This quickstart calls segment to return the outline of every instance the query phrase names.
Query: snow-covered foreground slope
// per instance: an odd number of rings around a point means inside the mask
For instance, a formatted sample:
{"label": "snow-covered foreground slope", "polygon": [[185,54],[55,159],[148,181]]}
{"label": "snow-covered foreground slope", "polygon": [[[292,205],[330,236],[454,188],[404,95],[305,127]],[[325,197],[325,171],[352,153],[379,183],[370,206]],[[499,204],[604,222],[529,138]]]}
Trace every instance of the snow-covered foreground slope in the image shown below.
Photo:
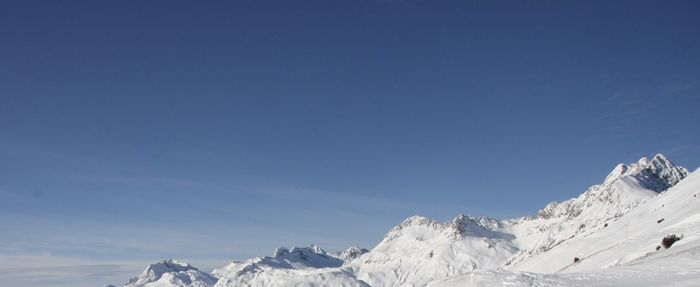
{"label": "snow-covered foreground slope", "polygon": [[700,285],[700,246],[695,242],[682,247],[673,247],[665,252],[660,252],[633,263],[607,268],[561,274],[550,274],[503,270],[479,270],[433,282],[427,285],[431,287],[495,286],[540,286],[545,287],[572,286],[615,286],[624,287],[653,286],[671,286],[678,287],[683,286],[692,287]]}
{"label": "snow-covered foreground slope", "polygon": [[516,265],[520,262],[540,253],[544,252],[573,237],[587,232],[612,220],[619,218],[644,201],[654,196],[681,181],[689,173],[686,169],[674,165],[662,155],[658,154],[651,161],[644,157],[636,163],[629,165],[621,164],[617,165],[601,184],[592,186],[579,197],[559,203],[550,203],[543,209],[539,211],[537,217],[527,217],[503,221],[504,228],[499,228],[507,232],[516,235],[521,251],[507,262],[506,265]]}
{"label": "snow-covered foreground slope", "polygon": [[[700,170],[689,175],[686,169],[674,165],[661,154],[650,159],[644,158],[633,164],[616,166],[601,184],[592,186],[578,197],[559,203],[550,203],[535,216],[504,220],[499,220],[461,215],[445,223],[418,216],[410,217],[389,231],[378,245],[370,251],[355,247],[343,252],[328,253],[315,246],[276,250],[274,255],[233,262],[208,275],[186,264],[153,264],[139,277],[133,279],[126,286],[208,287],[255,286],[565,286],[700,286]],[[659,246],[662,239],[671,233],[683,238],[668,249]]]}
{"label": "snow-covered foreground slope", "polygon": [[[547,273],[580,271],[637,262],[648,256],[673,251],[662,248],[658,251],[654,250],[666,235],[675,234],[684,238],[673,245],[672,249],[676,250],[688,244],[696,244],[700,239],[700,191],[700,172],[695,172],[679,184],[639,205],[622,218],[608,222],[608,226],[598,225],[540,255],[532,258],[518,265],[516,269]],[[580,262],[572,264],[573,257],[581,258]]]}
{"label": "snow-covered foreground slope", "polygon": [[553,287],[568,286],[573,287],[604,286],[629,287],[649,286],[688,287],[700,286],[700,259],[698,255],[700,247],[695,243],[692,247],[672,248],[667,251],[675,250],[662,255],[652,256],[634,263],[607,268],[580,272],[561,274],[549,274],[503,270],[480,270],[429,283],[428,287],[449,287],[482,286],[496,287],[505,286],[530,286]]}
{"label": "snow-covered foreground slope", "polygon": [[[523,286],[700,286],[700,170],[691,174],[677,185],[641,204],[619,219],[609,222],[607,227],[598,226],[559,245],[546,252],[532,257],[518,265],[515,270],[480,270],[434,282],[427,286],[502,286],[506,285]],[[661,246],[662,238],[671,234],[682,236],[682,240],[675,242],[669,249]],[[576,263],[572,262],[575,257],[581,259]]]}

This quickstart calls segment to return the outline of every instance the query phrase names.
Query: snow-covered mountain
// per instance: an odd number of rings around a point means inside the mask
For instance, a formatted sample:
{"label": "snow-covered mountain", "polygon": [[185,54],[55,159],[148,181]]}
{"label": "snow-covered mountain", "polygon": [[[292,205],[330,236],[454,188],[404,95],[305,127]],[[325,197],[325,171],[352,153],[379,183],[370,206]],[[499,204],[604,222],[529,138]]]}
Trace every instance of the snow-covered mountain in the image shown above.
{"label": "snow-covered mountain", "polygon": [[622,216],[641,203],[655,196],[666,187],[673,186],[687,176],[687,170],[674,165],[662,155],[657,155],[651,160],[644,158],[630,165],[621,164],[615,167],[602,184],[592,186],[578,197],[559,203],[550,203],[535,216],[506,220],[499,220],[461,215],[446,223],[440,223],[424,217],[411,217],[390,231],[379,245],[352,265],[361,279],[374,286],[389,286],[405,284],[424,285],[428,282],[479,269],[493,269],[500,268],[517,269],[518,264],[532,257],[549,250],[559,244]]}
{"label": "snow-covered mountain", "polygon": [[322,249],[314,245],[307,247],[296,247],[289,249],[283,247],[277,248],[272,256],[258,257],[242,261],[235,261],[224,267],[214,270],[213,273],[220,277],[231,277],[240,276],[247,273],[258,273],[262,271],[274,269],[293,269],[314,268],[339,267],[343,265],[343,260],[332,256]]}
{"label": "snow-covered mountain", "polygon": [[186,263],[173,260],[166,260],[149,265],[139,276],[133,278],[126,283],[125,287],[167,287],[171,286],[184,287],[209,287],[214,285],[218,279],[207,273],[203,272],[192,266]]}
{"label": "snow-covered mountain", "polygon": [[[700,242],[692,242],[700,238],[700,198],[697,197],[700,192],[700,173],[696,171],[687,178],[668,190],[642,203],[624,216],[616,220],[609,221],[607,228],[605,225],[592,227],[585,232],[568,240],[546,252],[522,262],[516,268],[520,270],[551,273],[572,272],[621,265],[629,263],[646,261],[648,256],[656,256],[667,251],[660,248],[657,253],[656,247],[661,245],[662,239],[669,234],[674,234],[685,237],[673,246],[675,251],[687,243],[700,248]],[[574,257],[580,258],[580,262],[572,264]]]}
{"label": "snow-covered mountain", "polygon": [[516,235],[521,252],[507,261],[506,265],[516,264],[532,256],[543,252],[573,237],[605,224],[606,222],[619,218],[641,203],[653,197],[679,182],[688,175],[688,171],[684,168],[675,165],[659,153],[650,160],[645,157],[630,165],[622,164],[617,165],[605,179],[602,184],[592,186],[580,196],[560,203],[554,202],[549,204],[539,211],[536,217],[525,217],[501,222],[505,228],[498,228],[504,231]]}
{"label": "snow-covered mountain", "polygon": [[[412,216],[390,230],[376,247],[369,251],[355,246],[345,251],[327,252],[317,247],[278,248],[273,255],[233,262],[208,274],[186,264],[166,261],[152,265],[124,286],[208,287],[253,286],[500,286],[504,285],[527,286],[574,286],[638,284],[662,285],[675,279],[686,281],[688,286],[700,286],[700,230],[700,170],[691,174],[684,168],[675,165],[659,153],[651,159],[643,158],[635,163],[617,165],[601,184],[592,186],[576,198],[548,204],[534,216],[503,220],[460,215],[445,223],[419,216]],[[667,249],[661,246],[661,239],[672,233],[682,239]],[[678,272],[678,275],[646,276],[655,273],[657,264],[664,264],[666,271]]]}
{"label": "snow-covered mountain", "polygon": [[[515,266],[507,269],[489,270],[481,270],[431,282],[430,286],[536,286],[700,286],[700,168],[667,190],[639,204],[618,218],[608,221],[606,225],[592,227],[538,255],[527,258]],[[661,242],[672,236],[681,239],[667,247]]]}
{"label": "snow-covered mountain", "polygon": [[255,286],[298,286],[313,282],[312,286],[367,286],[364,282],[357,280],[349,268],[342,268],[344,261],[340,256],[351,258],[363,252],[362,248],[351,248],[344,252],[337,252],[338,257],[333,256],[317,246],[313,245],[309,247],[296,247],[289,249],[283,247],[275,250],[273,256],[259,257],[242,261],[235,261],[224,267],[214,270],[213,274],[221,278],[215,286],[220,287]]}
{"label": "snow-covered mountain", "polygon": [[420,287],[437,278],[443,278],[472,271],[478,268],[496,268],[518,250],[513,241],[513,235],[487,229],[472,217],[461,215],[449,222],[440,223],[428,218],[417,216],[411,217],[392,229],[376,247],[358,260],[351,263],[358,277],[372,286],[388,286],[406,284],[413,284]]}

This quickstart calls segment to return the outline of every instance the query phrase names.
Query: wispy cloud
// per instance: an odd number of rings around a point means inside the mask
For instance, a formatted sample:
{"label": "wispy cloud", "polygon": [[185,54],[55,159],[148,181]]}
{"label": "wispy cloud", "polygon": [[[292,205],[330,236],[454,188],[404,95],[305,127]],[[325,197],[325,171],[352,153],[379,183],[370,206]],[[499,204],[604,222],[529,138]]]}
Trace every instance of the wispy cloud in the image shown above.
{"label": "wispy cloud", "polygon": [[[20,253],[6,254],[0,251],[0,286],[42,287],[46,286],[59,287],[88,287],[103,286],[109,284],[119,286],[140,273],[150,264],[165,258],[155,259],[150,261],[142,260],[120,261],[98,260],[75,257],[59,256],[46,253]],[[225,260],[188,260],[184,258],[175,258],[189,263],[203,271],[208,272],[227,263]]]}
{"label": "wispy cloud", "polygon": [[205,191],[230,192],[240,190],[231,186],[185,178],[180,178],[160,176],[141,175],[121,173],[103,173],[85,172],[83,173],[54,173],[52,176],[75,181],[91,183],[103,183],[130,186],[150,187],[169,188],[186,189],[194,191]]}
{"label": "wispy cloud", "polygon": [[0,286],[21,286],[25,287],[42,286],[70,287],[93,286],[101,286],[107,284],[115,284],[122,283],[145,267],[146,262],[115,262],[109,263],[79,258],[61,257],[49,254],[34,254],[30,253],[12,254],[6,254],[0,253]]}

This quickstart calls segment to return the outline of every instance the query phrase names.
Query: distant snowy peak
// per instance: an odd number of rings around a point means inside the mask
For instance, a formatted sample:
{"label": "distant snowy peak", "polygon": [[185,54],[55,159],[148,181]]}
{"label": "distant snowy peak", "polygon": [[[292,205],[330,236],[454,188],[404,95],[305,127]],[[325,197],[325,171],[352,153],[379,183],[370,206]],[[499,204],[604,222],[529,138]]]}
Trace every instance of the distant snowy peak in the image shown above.
{"label": "distant snowy peak", "polygon": [[132,278],[125,286],[128,287],[153,286],[182,287],[206,287],[213,286],[218,279],[206,273],[201,271],[187,263],[170,259],[151,264],[137,277]]}
{"label": "distant snowy peak", "polygon": [[310,247],[294,247],[290,249],[283,247],[276,249],[275,252],[274,257],[268,259],[279,261],[283,261],[289,263],[293,268],[308,267],[313,267],[317,268],[322,267],[334,267],[342,265],[343,261],[330,255],[326,251],[315,245],[311,245]]}
{"label": "distant snowy peak", "polygon": [[308,247],[292,247],[292,250],[285,247],[280,247],[276,249],[273,254],[273,257],[283,257],[289,255],[296,258],[301,259],[309,256],[307,255],[327,255],[327,252],[321,248],[313,244]]}
{"label": "distant snowy peak", "polygon": [[416,228],[424,228],[432,230],[441,230],[445,227],[441,223],[429,218],[417,215],[415,215],[407,218],[400,224],[392,228],[384,237],[384,241],[390,241],[396,238],[400,237],[405,234],[408,230]]}
{"label": "distant snowy peak", "polygon": [[278,248],[274,251],[273,256],[267,256],[254,258],[243,261],[235,261],[221,268],[214,270],[213,274],[221,278],[214,287],[231,287],[246,286],[250,287],[265,286],[348,286],[368,287],[361,281],[357,280],[350,270],[343,267],[344,261],[356,258],[364,254],[368,250],[357,247],[352,247],[344,251],[329,253],[315,245],[307,247],[294,247],[290,249],[283,247]]}
{"label": "distant snowy peak", "polygon": [[246,273],[254,273],[266,270],[275,269],[298,269],[311,268],[338,267],[343,264],[343,260],[330,255],[325,251],[317,246],[312,245],[309,247],[294,247],[290,249],[283,247],[277,248],[274,252],[273,256],[258,257],[242,261],[234,261],[227,265],[219,269],[214,270],[214,274],[221,277],[233,277],[240,276]]}
{"label": "distant snowy peak", "polygon": [[483,217],[477,218],[472,216],[460,214],[452,220],[444,223],[439,222],[429,218],[415,215],[408,218],[398,225],[390,230],[385,236],[384,242],[391,241],[399,237],[406,236],[415,236],[416,229],[423,229],[431,231],[431,234],[444,237],[453,240],[461,240],[467,237],[486,237],[497,238],[502,237],[500,233],[492,230],[492,228],[500,224],[497,220]]}
{"label": "distant snowy peak", "polygon": [[454,218],[447,226],[447,228],[454,239],[463,239],[467,237],[485,237],[497,239],[509,238],[512,236],[506,236],[502,233],[494,230],[502,225],[497,220],[484,217],[477,217],[461,214]]}

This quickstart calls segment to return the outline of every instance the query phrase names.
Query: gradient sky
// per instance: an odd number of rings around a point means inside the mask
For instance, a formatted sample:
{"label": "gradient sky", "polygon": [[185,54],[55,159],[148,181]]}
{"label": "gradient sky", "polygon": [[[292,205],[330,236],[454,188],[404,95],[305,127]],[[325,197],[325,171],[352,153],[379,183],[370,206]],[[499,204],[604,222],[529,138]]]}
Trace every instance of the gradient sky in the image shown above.
{"label": "gradient sky", "polygon": [[[445,221],[460,213],[504,218],[533,214],[548,202],[573,197],[602,180],[615,164],[661,153],[694,171],[700,162],[700,1],[537,1],[372,1],[234,1],[4,1],[0,2],[0,258],[14,265],[0,265],[0,277],[25,286],[74,286],[122,283],[149,262],[164,258],[182,258],[206,268],[234,259],[270,254],[277,246],[317,244],[329,250],[355,245],[372,248],[389,228],[415,213]],[[21,273],[36,267],[56,272],[41,275]]]}

